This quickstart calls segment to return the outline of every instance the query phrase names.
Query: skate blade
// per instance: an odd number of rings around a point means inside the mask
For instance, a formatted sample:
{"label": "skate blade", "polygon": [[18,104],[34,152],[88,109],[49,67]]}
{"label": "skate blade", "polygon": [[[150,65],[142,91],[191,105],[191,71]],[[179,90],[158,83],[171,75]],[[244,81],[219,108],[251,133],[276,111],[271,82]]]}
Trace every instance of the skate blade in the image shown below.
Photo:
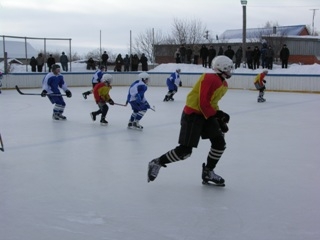
{"label": "skate blade", "polygon": [[225,187],[225,183],[221,184],[217,184],[212,182],[202,181],[202,184],[205,185],[209,185],[219,187]]}
{"label": "skate blade", "polygon": [[143,129],[132,127],[128,127],[128,129],[139,131],[142,131]]}

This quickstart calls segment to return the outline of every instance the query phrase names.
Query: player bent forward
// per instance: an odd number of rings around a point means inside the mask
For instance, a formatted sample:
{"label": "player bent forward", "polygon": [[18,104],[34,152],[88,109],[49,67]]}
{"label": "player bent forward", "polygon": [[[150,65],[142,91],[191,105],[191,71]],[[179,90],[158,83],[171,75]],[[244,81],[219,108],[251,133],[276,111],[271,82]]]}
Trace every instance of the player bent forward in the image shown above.
{"label": "player bent forward", "polygon": [[257,102],[265,102],[266,100],[267,99],[263,98],[265,89],[267,88],[265,86],[266,80],[263,78],[268,74],[268,70],[264,69],[262,73],[260,73],[256,76],[254,80],[254,84],[256,88],[259,92],[259,93],[258,97]]}
{"label": "player bent forward", "polygon": [[100,123],[102,125],[107,125],[108,123],[105,118],[109,109],[108,105],[106,104],[107,102],[111,105],[114,105],[114,101],[110,97],[109,93],[112,87],[111,85],[113,76],[109,74],[104,74],[102,77],[102,82],[96,84],[94,88],[93,87],[93,92],[95,100],[99,108],[99,110],[95,112],[91,112],[90,114],[93,121],[95,121],[97,116],[97,115],[101,114],[101,118]]}
{"label": "player bent forward", "polygon": [[233,67],[233,62],[227,56],[217,56],[212,62],[212,67],[215,73],[205,73],[200,77],[187,97],[186,104],[182,112],[180,133],[179,138],[179,146],[171,150],[159,157],[149,162],[148,169],[148,182],[155,180],[161,167],[166,167],[166,164],[172,163],[187,159],[192,153],[192,149],[197,147],[200,139],[209,139],[211,143],[211,147],[207,157],[207,163],[202,165],[202,178],[204,183],[211,182],[220,185],[224,185],[225,180],[220,176],[215,174],[214,170],[226,147],[224,135],[228,130],[227,124],[230,118],[228,114],[218,109],[218,102],[224,95],[229,87],[225,79],[231,78]]}

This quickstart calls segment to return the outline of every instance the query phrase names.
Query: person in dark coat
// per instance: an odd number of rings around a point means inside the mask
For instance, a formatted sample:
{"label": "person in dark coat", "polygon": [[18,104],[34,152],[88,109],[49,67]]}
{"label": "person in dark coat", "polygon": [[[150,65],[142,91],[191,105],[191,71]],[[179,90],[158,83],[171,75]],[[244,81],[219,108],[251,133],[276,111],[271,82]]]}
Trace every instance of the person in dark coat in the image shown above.
{"label": "person in dark coat", "polygon": [[269,45],[267,50],[266,52],[267,68],[271,70],[272,70],[273,66],[274,55],[274,51],[272,47],[270,46],[272,45]]}
{"label": "person in dark coat", "polygon": [[37,61],[33,55],[30,60],[30,63],[29,63],[31,67],[31,71],[34,72],[36,72],[37,62]]}
{"label": "person in dark coat", "polygon": [[208,63],[207,61],[208,61],[209,50],[208,49],[205,45],[202,45],[201,49],[200,50],[200,57],[202,60],[202,66],[206,68]]}
{"label": "person in dark coat", "polygon": [[37,61],[37,68],[38,72],[42,72],[42,71],[44,64],[45,61],[42,53],[39,53],[36,59]]}
{"label": "person in dark coat", "polygon": [[92,57],[90,57],[87,62],[87,70],[96,70],[95,62],[94,61]]}
{"label": "person in dark coat", "polygon": [[124,68],[125,73],[127,71],[131,71],[129,70],[130,66],[130,58],[128,54],[127,53],[124,59],[123,58]]}
{"label": "person in dark coat", "polygon": [[259,46],[255,46],[253,52],[253,68],[254,70],[259,68],[260,64],[260,57],[261,53],[258,47]]}
{"label": "person in dark coat", "polygon": [[140,60],[140,61],[142,65],[142,71],[148,71],[148,58],[146,57],[144,53],[142,53]]}
{"label": "person in dark coat", "polygon": [[235,55],[236,60],[235,65],[235,69],[239,68],[242,60],[243,55],[243,51],[241,45],[236,52]]}
{"label": "person in dark coat", "polygon": [[187,61],[188,64],[191,64],[192,60],[191,62],[192,56],[192,54],[193,52],[190,46],[188,46],[186,51]]}
{"label": "person in dark coat", "polygon": [[289,49],[288,49],[286,44],[284,44],[280,52],[280,59],[282,62],[282,68],[287,68],[288,66],[288,58],[289,60],[290,53]]}
{"label": "person in dark coat", "polygon": [[62,66],[63,71],[66,71],[67,73],[68,69],[68,63],[69,61],[67,55],[65,55],[65,52],[62,52],[62,55],[60,57],[60,62]]}
{"label": "person in dark coat", "polygon": [[249,69],[253,69],[253,52],[250,46],[248,48],[247,46],[246,55],[246,60],[247,66]]}
{"label": "person in dark coat", "polygon": [[140,62],[138,55],[136,54],[134,54],[132,58],[132,71],[138,71],[138,70],[139,60]]}
{"label": "person in dark coat", "polygon": [[53,58],[52,54],[50,54],[47,60],[48,72],[51,72],[52,68],[52,65],[55,64],[55,58]]}
{"label": "person in dark coat", "polygon": [[184,45],[183,43],[180,47],[179,52],[180,50],[181,63],[186,63],[186,50],[187,50],[185,46]]}
{"label": "person in dark coat", "polygon": [[267,61],[266,56],[267,48],[267,44],[265,43],[264,42],[260,51],[261,57],[261,64],[262,68],[267,68]]}
{"label": "person in dark coat", "polygon": [[114,71],[121,72],[122,70],[123,63],[123,59],[121,54],[118,54],[117,58],[116,58]]}
{"label": "person in dark coat", "polygon": [[220,46],[218,52],[218,56],[223,55],[224,55],[224,51],[222,46]]}
{"label": "person in dark coat", "polygon": [[102,65],[106,67],[104,68],[107,68],[107,62],[109,58],[109,57],[106,51],[104,51],[104,52],[101,56],[102,61]]}
{"label": "person in dark coat", "polygon": [[232,49],[230,45],[228,45],[227,49],[224,53],[224,55],[228,57],[233,61],[233,58],[235,54],[234,50]]}
{"label": "person in dark coat", "polygon": [[210,45],[208,52],[208,64],[210,69],[211,67],[212,61],[216,55],[216,51],[213,46],[214,45]]}

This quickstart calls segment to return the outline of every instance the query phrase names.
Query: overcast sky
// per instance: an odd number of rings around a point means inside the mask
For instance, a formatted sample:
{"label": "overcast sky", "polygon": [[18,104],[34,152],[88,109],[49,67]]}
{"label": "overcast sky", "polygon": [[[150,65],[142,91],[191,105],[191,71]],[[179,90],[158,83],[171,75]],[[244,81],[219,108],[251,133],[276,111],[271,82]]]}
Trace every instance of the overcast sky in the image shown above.
{"label": "overcast sky", "polygon": [[[143,33],[148,29],[160,30],[164,34],[170,33],[174,19],[183,20],[199,20],[208,29],[211,36],[219,35],[228,29],[242,29],[242,8],[240,0],[97,0],[91,1],[83,0],[0,0],[0,35],[47,38],[72,38],[72,51],[82,54],[100,47],[100,30],[101,32],[101,47],[111,52],[124,54],[129,51],[131,30],[133,42],[139,33]],[[311,27],[313,19],[313,9],[317,9],[315,13],[314,24],[316,32],[320,30],[320,0],[248,0],[247,9],[247,28],[263,27],[268,20],[283,26],[304,24]],[[47,41],[47,49],[52,44],[56,50],[60,50],[56,41]],[[37,46],[43,46],[43,41],[33,40],[31,44]],[[68,51],[68,43],[64,42],[61,50]]]}

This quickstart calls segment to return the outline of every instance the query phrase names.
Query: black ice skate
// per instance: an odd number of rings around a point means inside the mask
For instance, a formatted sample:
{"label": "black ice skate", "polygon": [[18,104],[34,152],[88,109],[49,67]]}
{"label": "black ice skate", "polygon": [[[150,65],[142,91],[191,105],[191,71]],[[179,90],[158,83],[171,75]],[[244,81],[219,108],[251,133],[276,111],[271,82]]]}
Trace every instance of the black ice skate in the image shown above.
{"label": "black ice skate", "polygon": [[105,118],[101,119],[100,124],[101,125],[107,125],[109,123],[104,119]]}
{"label": "black ice skate", "polygon": [[156,159],[155,159],[149,162],[148,167],[148,182],[153,181],[155,180],[158,174],[161,167],[166,167],[166,165],[161,165],[158,158]]}
{"label": "black ice skate", "polygon": [[261,97],[259,97],[257,101],[257,102],[261,103],[266,101],[267,100]]}
{"label": "black ice skate", "polygon": [[90,115],[92,119],[92,121],[96,121],[96,114],[93,112],[91,112]]}
{"label": "black ice skate", "polygon": [[205,166],[205,163],[203,163],[202,167],[202,176],[203,184],[208,184],[213,183],[218,186],[225,186],[225,180],[220,176],[214,173],[214,171],[209,169]]}
{"label": "black ice skate", "polygon": [[59,121],[60,120],[67,120],[67,117],[61,114],[58,114]]}
{"label": "black ice skate", "polygon": [[139,121],[134,121],[132,125],[132,129],[141,130],[143,129],[143,125],[142,127],[139,123]]}

